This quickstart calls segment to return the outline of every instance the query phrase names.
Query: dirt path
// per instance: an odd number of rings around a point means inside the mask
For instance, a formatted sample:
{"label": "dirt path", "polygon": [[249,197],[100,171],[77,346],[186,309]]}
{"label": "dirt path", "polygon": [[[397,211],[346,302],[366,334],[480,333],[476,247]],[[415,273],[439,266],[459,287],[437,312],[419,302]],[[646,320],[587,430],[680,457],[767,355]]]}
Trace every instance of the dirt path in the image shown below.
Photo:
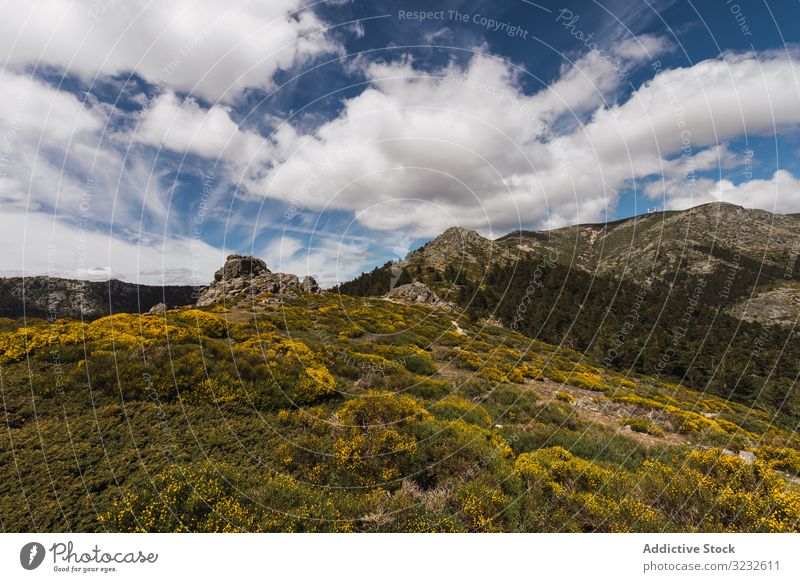
{"label": "dirt path", "polygon": [[648,446],[669,444],[673,445],[684,444],[690,444],[690,440],[684,436],[670,431],[666,427],[659,425],[664,431],[663,437],[634,431],[630,427],[621,425],[620,421],[626,418],[637,417],[636,412],[631,406],[614,402],[607,398],[601,393],[547,381],[541,382],[528,382],[532,389],[546,402],[562,402],[554,396],[559,392],[570,394],[575,400],[572,404],[579,412],[580,417],[594,423],[602,425],[622,434],[626,437],[637,441]]}

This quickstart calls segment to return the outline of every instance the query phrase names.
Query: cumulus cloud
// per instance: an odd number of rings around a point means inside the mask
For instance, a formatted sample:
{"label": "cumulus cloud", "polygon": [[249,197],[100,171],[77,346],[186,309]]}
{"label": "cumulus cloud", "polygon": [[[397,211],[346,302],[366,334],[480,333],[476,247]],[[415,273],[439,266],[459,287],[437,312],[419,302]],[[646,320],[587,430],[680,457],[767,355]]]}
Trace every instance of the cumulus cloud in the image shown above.
{"label": "cumulus cloud", "polygon": [[40,210],[111,223],[115,215],[139,217],[144,213],[162,222],[165,217],[164,195],[156,182],[151,180],[153,170],[149,163],[133,152],[126,156],[117,146],[111,134],[107,132],[108,112],[102,107],[91,106],[67,92],[58,90],[30,76],[4,71],[2,77],[3,89],[0,93],[0,135],[5,136],[0,192],[5,210]]}
{"label": "cumulus cloud", "polygon": [[311,275],[325,288],[353,278],[361,273],[361,267],[368,258],[366,244],[355,239],[345,239],[322,235],[313,236],[308,243],[292,236],[284,235],[274,239],[258,254],[266,259],[269,268],[274,271],[292,273],[301,276]]}
{"label": "cumulus cloud", "polygon": [[304,3],[299,0],[241,1],[228,3],[211,0],[171,0],[167,2],[151,2],[144,0],[107,1],[91,0],[42,0],[38,2],[15,3],[13,8],[5,9],[0,20],[0,52],[5,58],[6,66],[22,68],[36,63],[56,66],[90,81],[98,76],[136,73],[152,83],[195,94],[211,101],[234,99],[247,87],[270,88],[275,71],[289,68],[309,58],[337,48],[320,32],[324,26],[311,11],[301,9]]}
{"label": "cumulus cloud", "polygon": [[142,123],[137,129],[135,139],[141,143],[182,153],[189,153],[208,158],[245,162],[251,161],[267,143],[263,136],[242,130],[230,117],[230,108],[216,104],[209,109],[202,109],[193,98],[188,98],[182,102],[171,92],[158,97],[151,107],[144,112]]}
{"label": "cumulus cloud", "polygon": [[[213,272],[211,265],[225,259],[207,244],[180,239],[177,223],[187,218],[169,211],[169,189],[162,185],[162,175],[150,156],[126,148],[130,136],[115,134],[108,126],[109,114],[106,108],[81,101],[69,92],[61,91],[27,75],[3,71],[0,95],[0,242],[3,250],[2,275],[51,273],[66,276],[106,279],[112,277],[151,283],[190,282],[193,278],[191,270],[194,244],[203,258],[197,270],[204,283]],[[214,112],[210,124],[203,116],[194,130],[209,135],[219,132],[218,144],[225,140],[223,129],[231,129],[218,121],[221,112]],[[194,147],[190,139],[181,145],[179,136],[168,136],[174,146]],[[232,142],[239,151],[246,149],[233,138]]]}
{"label": "cumulus cloud", "polygon": [[[368,84],[363,92],[344,101],[337,116],[310,130],[286,120],[267,137],[237,124],[236,99],[248,88],[269,88],[276,70],[289,68],[336,47],[319,32],[323,24],[297,0],[222,5],[217,2],[72,2],[45,0],[0,18],[0,50],[7,57],[0,100],[0,133],[6,136],[0,186],[6,241],[49,225],[52,242],[68,253],[78,220],[108,227],[109,240],[93,239],[93,246],[118,259],[92,258],[85,273],[166,280],[184,274],[192,255],[175,226],[187,217],[171,211],[171,189],[162,186],[162,177],[175,170],[155,161],[153,148],[219,161],[218,192],[234,184],[239,195],[283,201],[287,208],[349,212],[362,227],[406,236],[385,246],[398,254],[418,238],[432,236],[453,225],[475,228],[491,236],[516,228],[538,228],[601,220],[612,213],[622,191],[645,182],[644,192],[672,209],[717,199],[780,211],[797,211],[797,180],[786,171],[738,185],[726,179],[697,178],[698,173],[735,168],[739,161],[727,143],[747,134],[769,135],[800,123],[800,76],[793,52],[730,53],[682,68],[662,68],[657,59],[674,48],[661,36],[643,35],[609,46],[609,54],[628,71],[647,69],[652,78],[631,92],[628,75],[595,50],[564,64],[556,78],[544,81],[495,56],[477,51],[469,63],[426,70],[408,56],[389,62],[356,61]],[[365,243],[328,237],[313,239],[284,237],[261,250],[272,266],[284,271],[315,275],[326,285],[355,275],[367,257]],[[53,65],[87,80],[134,72],[160,88],[138,116],[92,99],[83,100],[21,72],[39,64]],[[28,235],[11,271],[43,269],[45,248]],[[206,246],[215,265],[225,257]],[[28,18],[31,9],[49,18]],[[30,227],[19,226],[26,212]]]}
{"label": "cumulus cloud", "polygon": [[[800,123],[800,72],[790,53],[732,53],[688,67],[662,70],[657,61],[650,65],[654,77],[619,103],[620,89],[626,81],[594,52],[584,56],[547,87],[528,95],[520,89],[520,71],[488,55],[476,55],[463,70],[454,64],[434,72],[417,69],[409,58],[366,67],[370,87],[345,103],[341,115],[306,136],[287,131],[291,139],[275,141],[279,156],[262,181],[251,184],[251,189],[314,209],[350,209],[362,225],[381,230],[405,229],[417,236],[431,236],[454,224],[492,233],[518,227],[551,227],[578,222],[602,220],[616,203],[620,192],[639,179],[663,175],[674,182],[690,160],[696,171],[733,164],[725,142],[747,134],[769,134]],[[635,64],[669,49],[669,44],[654,37],[644,37],[635,48],[629,41],[613,49]]]}
{"label": "cumulus cloud", "polygon": [[700,179],[691,184],[683,182],[669,184],[667,191],[667,210],[683,210],[703,203],[720,201],[727,202],[749,208],[763,209],[779,213],[800,213],[800,181],[786,170],[777,170],[770,179],[751,179],[735,184],[729,180],[720,180]]}
{"label": "cumulus cloud", "polygon": [[[107,232],[107,245],[122,257],[141,244],[143,261],[159,261],[153,245],[179,249],[174,256],[187,258],[179,240],[191,220],[170,205],[176,176],[168,161],[159,160],[143,145],[223,161],[222,173],[249,163],[268,142],[234,123],[230,104],[248,88],[271,88],[273,74],[338,48],[321,31],[324,25],[298,0],[225,3],[182,0],[167,3],[46,0],[36,3],[18,4],[3,10],[0,20],[0,52],[4,59],[0,97],[0,134],[4,137],[0,173],[0,207],[10,240],[26,231],[31,252],[3,260],[11,271],[35,272],[44,268],[43,249],[29,234],[46,224],[51,234],[77,224]],[[90,84],[96,79],[108,83],[113,75],[137,74],[156,87],[139,118],[87,93],[83,99],[28,74],[32,71],[52,68]],[[129,259],[88,272],[85,276],[110,272],[133,280],[147,270],[151,279],[161,273],[157,264],[142,271],[118,268]],[[201,107],[193,97],[179,98],[175,92],[190,93],[213,103],[209,108]],[[94,235],[94,248],[101,247],[99,235]],[[18,262],[20,257],[28,257],[27,265]],[[181,272],[170,266],[172,275]]]}

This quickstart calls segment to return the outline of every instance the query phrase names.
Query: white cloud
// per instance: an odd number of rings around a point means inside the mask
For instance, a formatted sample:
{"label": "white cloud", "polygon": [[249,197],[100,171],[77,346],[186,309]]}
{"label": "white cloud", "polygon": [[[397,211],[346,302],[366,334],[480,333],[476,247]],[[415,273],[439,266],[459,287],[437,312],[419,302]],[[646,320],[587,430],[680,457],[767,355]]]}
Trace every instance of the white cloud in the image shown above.
{"label": "white cloud", "polygon": [[0,245],[4,249],[1,276],[35,275],[46,274],[71,278],[102,280],[116,278],[135,283],[160,285],[167,284],[206,284],[212,280],[214,271],[224,262],[223,252],[197,240],[181,238],[172,238],[150,243],[128,242],[99,231],[82,228],[77,224],[54,219],[42,213],[23,214],[4,212],[0,214]]}
{"label": "white cloud", "polygon": [[[26,243],[2,262],[5,269],[32,272],[48,267],[48,243],[56,247],[64,265],[75,265],[75,222],[82,219],[113,226],[112,237],[91,231],[91,260],[82,265],[85,276],[112,274],[130,280],[186,280],[192,253],[185,239],[145,234],[169,231],[186,217],[170,211],[170,197],[149,148],[129,147],[138,144],[225,161],[218,184],[242,176],[242,188],[254,197],[267,196],[301,208],[351,211],[359,223],[375,230],[400,231],[409,238],[386,246],[399,253],[413,239],[434,235],[455,224],[498,235],[516,227],[541,227],[602,220],[633,180],[664,176],[645,190],[675,208],[717,199],[780,211],[798,211],[798,181],[786,171],[738,186],[726,180],[685,181],[688,167],[697,172],[733,168],[738,161],[725,142],[747,134],[767,134],[800,124],[800,82],[794,53],[729,54],[688,67],[661,71],[621,102],[628,79],[594,51],[563,68],[555,81],[530,94],[522,90],[524,72],[492,56],[477,53],[464,68],[453,64],[436,71],[420,70],[411,59],[364,65],[369,88],[344,102],[341,114],[310,133],[284,122],[269,139],[238,126],[230,104],[246,87],[269,87],[273,73],[335,48],[321,35],[301,36],[322,26],[311,12],[286,16],[301,5],[299,0],[236,4],[230,9],[215,2],[103,3],[47,1],[15,12],[0,8],[0,50],[7,58],[0,95],[0,137],[5,137],[0,189],[2,243],[10,245],[27,231]],[[81,100],[18,72],[38,62],[58,66],[85,79],[133,71],[162,86],[162,92],[144,109],[140,123],[108,124],[111,106]],[[356,274],[367,257],[365,242],[313,239],[310,247],[298,239],[285,237],[263,249],[272,269],[314,275],[328,285]],[[617,44],[609,51],[633,70],[672,48],[663,38],[646,35]],[[204,278],[224,259],[222,252],[205,245]],[[175,96],[186,90],[213,102],[207,109],[194,99]],[[24,23],[28,10],[36,10],[36,18]],[[131,121],[131,115],[117,110],[112,113]]]}
{"label": "white cloud", "polygon": [[135,137],[139,142],[183,153],[190,153],[213,159],[223,159],[245,163],[251,161],[268,142],[259,135],[242,130],[230,117],[230,109],[216,104],[209,109],[203,109],[191,97],[182,102],[171,92],[158,97],[152,106],[145,112],[141,125],[137,128]]}
{"label": "white cloud", "polygon": [[367,261],[367,244],[353,239],[344,240],[323,236],[312,236],[309,245],[296,238],[284,235],[271,240],[259,255],[265,259],[270,270],[295,274],[301,277],[308,275],[313,276],[321,286],[328,287],[351,279],[360,274],[362,265]]}
{"label": "white cloud", "polygon": [[[129,136],[112,133],[107,126],[108,114],[104,107],[84,104],[72,94],[58,90],[38,80],[5,70],[2,74],[3,89],[0,93],[0,235],[0,244],[4,250],[1,267],[3,275],[52,273],[67,276],[94,278],[111,276],[131,281],[158,283],[190,282],[192,278],[190,241],[172,236],[154,236],[148,233],[181,231],[170,227],[188,219],[169,210],[169,190],[162,186],[162,176],[150,157],[125,148]],[[203,255],[201,272],[203,284],[224,259],[221,251],[215,254],[209,245],[202,243],[198,246]],[[211,130],[201,122],[199,127],[208,134]],[[77,239],[85,235],[83,244]]]}
{"label": "white cloud", "polygon": [[229,3],[212,0],[171,0],[163,3],[144,0],[41,0],[36,2],[7,3],[0,11],[0,51],[7,66],[22,68],[34,63],[58,66],[89,81],[99,76],[135,72],[151,82],[198,95],[212,101],[233,99],[248,87],[270,87],[274,73],[280,69],[288,69],[310,57],[336,49],[321,33],[322,24],[311,11],[299,10],[305,3],[298,0],[241,1]]}
{"label": "white cloud", "polygon": [[770,179],[754,179],[735,184],[728,180],[713,180],[705,179],[697,180],[691,187],[684,183],[675,183],[670,185],[666,195],[668,201],[666,209],[677,210],[687,209],[702,203],[721,201],[727,202],[748,208],[758,208],[780,213],[800,213],[800,181],[785,170],[777,170]]}
{"label": "white cloud", "polygon": [[653,59],[673,49],[674,47],[667,38],[661,36],[646,34],[628,38],[614,46],[614,55],[630,61],[634,61],[638,62]]}
{"label": "white cloud", "polygon": [[[275,139],[280,156],[263,181],[250,184],[252,190],[314,209],[351,209],[360,223],[379,230],[405,229],[416,237],[433,235],[454,224],[496,233],[520,226],[541,227],[602,220],[608,210],[612,213],[620,192],[635,180],[663,174],[670,180],[681,174],[690,158],[698,171],[715,167],[730,168],[734,162],[725,142],[747,134],[767,134],[800,124],[800,72],[790,53],[732,54],[675,70],[652,69],[658,74],[623,101],[616,104],[624,79],[595,53],[588,53],[547,88],[530,95],[521,92],[519,72],[489,55],[476,55],[464,70],[452,65],[435,72],[418,70],[409,59],[366,67],[370,88],[345,103],[341,115],[305,137],[288,130],[289,140]],[[613,49],[633,62],[669,49],[669,44],[655,37],[643,37],[637,50],[629,41]]]}
{"label": "white cloud", "polygon": [[135,224],[144,213],[148,218],[162,222],[166,219],[165,196],[151,175],[152,167],[132,151],[126,157],[115,141],[115,136],[107,131],[108,113],[103,107],[90,107],[71,94],[51,87],[26,75],[3,71],[0,95],[0,135],[3,140],[3,164],[0,185],[1,200],[5,209],[56,210],[59,214],[112,223],[115,217],[133,217]]}

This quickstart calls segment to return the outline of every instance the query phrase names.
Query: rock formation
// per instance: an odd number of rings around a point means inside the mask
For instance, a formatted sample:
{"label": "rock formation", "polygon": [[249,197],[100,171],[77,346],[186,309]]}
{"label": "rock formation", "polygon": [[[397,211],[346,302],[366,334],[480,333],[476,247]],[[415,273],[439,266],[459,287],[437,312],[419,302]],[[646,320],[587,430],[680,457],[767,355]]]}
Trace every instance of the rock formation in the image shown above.
{"label": "rock formation", "polygon": [[197,306],[203,306],[240,296],[252,296],[269,294],[277,295],[279,299],[298,297],[301,293],[316,293],[320,291],[319,285],[313,277],[306,277],[301,281],[296,275],[271,272],[264,261],[254,257],[235,254],[228,256],[223,267],[216,271],[213,282],[198,295]]}
{"label": "rock formation", "polygon": [[415,280],[414,282],[396,287],[389,292],[386,297],[390,299],[419,304],[435,304],[439,302],[439,297],[424,284]]}

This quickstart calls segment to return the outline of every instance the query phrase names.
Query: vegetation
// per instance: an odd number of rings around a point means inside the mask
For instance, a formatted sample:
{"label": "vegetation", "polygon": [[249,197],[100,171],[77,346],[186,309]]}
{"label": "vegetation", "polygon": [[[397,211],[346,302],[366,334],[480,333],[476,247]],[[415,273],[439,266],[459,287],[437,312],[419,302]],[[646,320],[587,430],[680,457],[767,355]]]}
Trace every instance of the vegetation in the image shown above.
{"label": "vegetation", "polygon": [[[749,296],[755,287],[771,280],[784,280],[784,270],[741,257],[733,279],[728,270],[716,270],[700,276],[678,269],[668,284],[654,283],[648,286],[630,281],[592,273],[550,261],[547,257],[525,256],[511,264],[501,262],[490,265],[474,279],[445,270],[444,276],[434,281],[423,268],[411,269],[408,274],[443,290],[444,299],[456,302],[475,322],[491,317],[531,338],[572,348],[608,370],[654,376],[765,410],[780,411],[777,421],[792,429],[800,422],[800,396],[795,380],[800,372],[800,343],[793,328],[742,321],[724,311]],[[375,294],[385,275],[377,270],[340,287],[353,295]],[[576,376],[571,382],[583,383],[588,389],[604,390],[608,388],[589,373]],[[710,249],[710,253],[731,261],[725,251]],[[556,371],[547,377],[563,382]],[[485,372],[497,378],[495,371]]]}
{"label": "vegetation", "polygon": [[[627,374],[591,365],[580,352],[537,341],[501,326],[477,324],[450,311],[328,293],[306,295],[279,303],[230,302],[226,308],[183,309],[148,315],[115,315],[92,323],[0,320],[0,382],[6,428],[0,437],[0,524],[5,531],[308,531],[800,531],[800,493],[793,477],[800,467],[796,435],[781,428],[783,417],[654,376]],[[751,464],[731,453],[753,450],[757,458]]]}

